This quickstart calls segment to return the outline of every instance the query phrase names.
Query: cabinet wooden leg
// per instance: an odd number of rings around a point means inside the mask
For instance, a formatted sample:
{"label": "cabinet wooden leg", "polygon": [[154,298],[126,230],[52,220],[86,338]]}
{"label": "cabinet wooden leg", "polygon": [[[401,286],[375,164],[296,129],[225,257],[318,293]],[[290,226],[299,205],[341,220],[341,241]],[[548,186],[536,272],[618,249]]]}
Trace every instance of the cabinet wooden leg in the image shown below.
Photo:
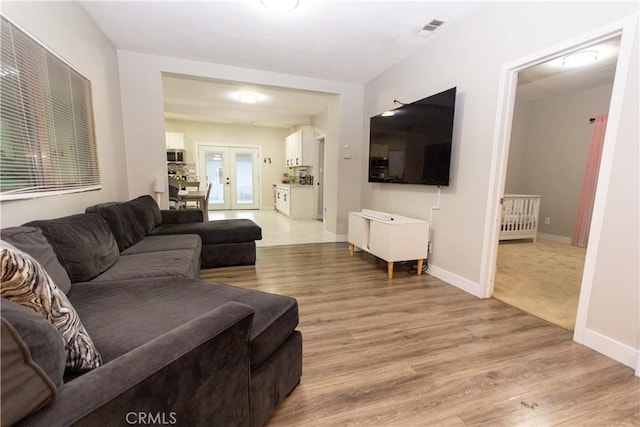
{"label": "cabinet wooden leg", "polygon": [[388,278],[391,279],[393,275],[394,262],[388,262]]}
{"label": "cabinet wooden leg", "polygon": [[353,256],[354,254],[354,244],[349,244],[349,248],[350,256]]}
{"label": "cabinet wooden leg", "polygon": [[419,259],[417,263],[417,275],[421,275],[422,274],[423,264],[423,259]]}

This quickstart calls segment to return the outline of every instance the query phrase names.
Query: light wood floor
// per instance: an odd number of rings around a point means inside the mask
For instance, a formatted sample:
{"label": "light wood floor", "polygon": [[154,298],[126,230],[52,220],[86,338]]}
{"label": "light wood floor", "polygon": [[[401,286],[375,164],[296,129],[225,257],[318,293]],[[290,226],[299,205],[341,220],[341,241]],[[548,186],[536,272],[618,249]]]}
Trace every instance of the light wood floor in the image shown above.
{"label": "light wood floor", "polygon": [[538,239],[536,243],[529,241],[502,241],[499,246],[493,297],[571,331],[574,329],[585,258],[587,248],[579,248],[566,243],[542,239]]}
{"label": "light wood floor", "polygon": [[494,299],[478,299],[429,275],[417,276],[406,272],[407,266],[397,266],[393,279],[387,279],[385,263],[363,252],[349,258],[348,246],[342,242],[258,248],[257,266],[231,267],[201,271],[201,278],[296,297],[299,303],[300,325],[304,343],[303,377],[301,383],[280,406],[268,422],[268,426],[336,426],[357,425],[380,426],[517,426],[640,425],[640,381],[631,369],[574,342],[570,332]]}

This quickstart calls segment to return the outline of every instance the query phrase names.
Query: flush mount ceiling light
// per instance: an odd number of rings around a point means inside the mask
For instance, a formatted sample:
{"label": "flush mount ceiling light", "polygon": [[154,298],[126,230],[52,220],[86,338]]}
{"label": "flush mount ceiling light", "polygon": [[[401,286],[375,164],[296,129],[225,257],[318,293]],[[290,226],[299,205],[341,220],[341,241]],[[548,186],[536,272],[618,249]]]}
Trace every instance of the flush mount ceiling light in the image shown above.
{"label": "flush mount ceiling light", "polygon": [[260,0],[263,6],[273,11],[280,13],[287,13],[292,11],[298,6],[299,2],[298,0]]}
{"label": "flush mount ceiling light", "polygon": [[253,104],[258,102],[258,97],[256,94],[252,93],[239,93],[238,96],[239,101],[243,103]]}
{"label": "flush mount ceiling light", "polygon": [[564,57],[561,64],[565,67],[577,67],[586,65],[596,61],[598,58],[598,52],[594,50],[587,51],[583,51],[570,54]]}

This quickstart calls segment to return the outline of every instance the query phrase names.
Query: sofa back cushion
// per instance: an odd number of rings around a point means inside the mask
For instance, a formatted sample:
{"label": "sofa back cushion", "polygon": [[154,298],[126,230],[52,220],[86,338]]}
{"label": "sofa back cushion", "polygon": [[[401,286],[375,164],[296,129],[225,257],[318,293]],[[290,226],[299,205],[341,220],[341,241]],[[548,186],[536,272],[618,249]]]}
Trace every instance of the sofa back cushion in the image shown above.
{"label": "sofa back cushion", "polygon": [[155,199],[149,195],[143,195],[125,203],[131,207],[131,209],[134,213],[137,220],[144,228],[145,234],[149,234],[153,229],[162,223],[162,216],[161,211]]}
{"label": "sofa back cushion", "polygon": [[149,194],[126,202],[112,202],[95,205],[86,208],[86,213],[96,213],[101,215],[107,222],[118,244],[119,249],[121,252],[140,241],[144,236],[148,234],[157,226],[161,224],[162,220],[161,212],[155,200]]}
{"label": "sofa back cushion", "polygon": [[145,229],[137,220],[133,211],[130,206],[125,203],[110,203],[96,206],[96,213],[100,214],[106,221],[116,241],[121,252],[138,242],[145,236]]}
{"label": "sofa back cushion", "polygon": [[71,282],[67,272],[58,259],[52,247],[43,234],[41,229],[36,227],[25,227],[23,226],[6,228],[1,230],[1,239],[10,243],[17,248],[29,254],[42,266],[52,279],[56,285],[66,294],[70,291]]}
{"label": "sofa back cushion", "polygon": [[39,227],[53,248],[58,258],[68,273],[72,283],[91,280],[112,266],[119,259],[119,251],[117,243],[105,219],[100,214],[78,214],[54,219],[33,221],[24,225]]}

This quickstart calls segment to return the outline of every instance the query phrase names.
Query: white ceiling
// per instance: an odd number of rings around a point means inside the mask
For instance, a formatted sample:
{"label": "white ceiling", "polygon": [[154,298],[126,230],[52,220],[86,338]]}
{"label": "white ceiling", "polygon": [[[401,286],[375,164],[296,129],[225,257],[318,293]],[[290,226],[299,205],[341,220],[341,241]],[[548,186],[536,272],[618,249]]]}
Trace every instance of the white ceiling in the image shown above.
{"label": "white ceiling", "polygon": [[[311,124],[311,117],[326,110],[330,94],[289,90],[285,88],[278,88],[233,82],[210,80],[186,76],[163,75],[163,90],[165,105],[165,118],[234,124],[290,128],[296,125]],[[245,104],[238,101],[240,93],[252,93],[258,95],[258,102],[254,104]]]}
{"label": "white ceiling", "polygon": [[342,81],[365,83],[392,65],[411,55],[437,36],[437,32],[428,37],[415,35],[417,30],[435,18],[443,18],[451,21],[436,31],[443,32],[456,25],[454,21],[481,8],[484,2],[421,1],[363,1],[301,0],[298,8],[287,14],[278,14],[263,7],[260,0],[228,0],[224,1],[83,1],[83,6],[116,48],[152,54],[163,55]]}
{"label": "white ceiling", "polygon": [[521,71],[518,76],[518,99],[532,101],[574,92],[611,83],[613,82],[620,42],[620,36],[588,47],[579,49],[579,51],[598,51],[598,60],[582,67],[568,68],[563,66],[563,56]]}
{"label": "white ceiling", "polygon": [[[368,1],[321,0],[300,0],[299,8],[287,14],[280,15],[264,8],[259,0],[228,0],[219,1],[83,1],[82,5],[116,48],[144,53],[191,59],[333,80],[365,83],[385,70],[414,53],[447,31],[456,31],[456,25],[463,25],[463,19],[485,6],[486,2],[449,2],[384,0]],[[295,92],[281,88],[247,86],[242,83],[205,80],[186,76],[164,76],[165,114],[167,118],[284,127],[310,122],[310,117],[325,109],[330,95],[317,93]],[[612,80],[615,63],[615,58],[598,61],[590,71],[568,69],[548,63],[520,72],[518,96],[531,100],[600,85]],[[417,35],[417,30],[437,17],[449,21],[428,37]],[[253,91],[261,96],[261,102],[251,105],[238,103],[234,96],[241,91]]]}

